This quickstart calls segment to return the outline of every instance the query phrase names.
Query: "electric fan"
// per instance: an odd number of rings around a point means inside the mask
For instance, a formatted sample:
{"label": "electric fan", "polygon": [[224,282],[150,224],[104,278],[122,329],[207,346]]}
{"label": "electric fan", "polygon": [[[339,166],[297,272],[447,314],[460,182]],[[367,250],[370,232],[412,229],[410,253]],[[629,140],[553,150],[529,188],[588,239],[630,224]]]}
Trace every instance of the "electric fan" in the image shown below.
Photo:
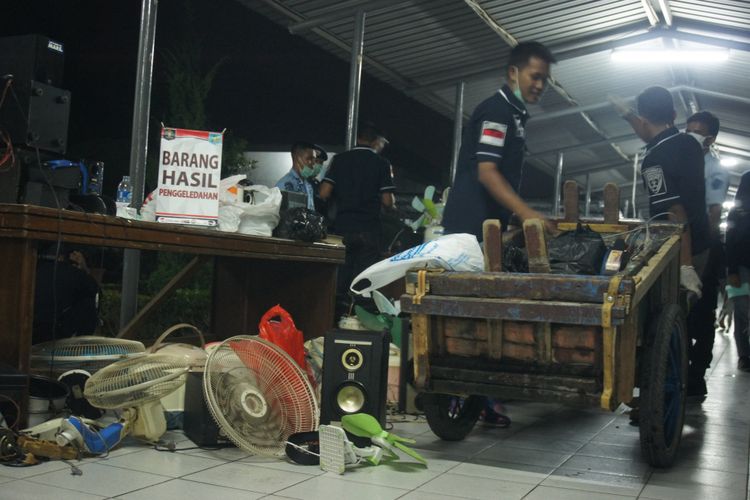
{"label": "electric fan", "polygon": [[203,387],[208,409],[224,433],[240,448],[253,454],[277,457],[285,457],[285,446],[290,434],[317,430],[319,419],[319,406],[306,374],[300,369],[296,362],[278,347],[255,336],[237,336],[225,340],[212,351],[208,358],[204,374]]}
{"label": "electric fan", "polygon": [[31,361],[31,372],[47,375],[51,374],[56,377],[71,370],[84,370],[89,373],[93,373],[102,368],[116,361],[126,358],[141,356],[145,354],[145,347],[141,342],[130,340],[97,336],[79,336],[42,343],[32,346]]}
{"label": "electric fan", "polygon": [[166,431],[166,422],[162,405],[160,399],[179,388],[184,382],[190,365],[188,357],[156,353],[116,362],[96,372],[86,383],[84,394],[87,400],[94,406],[105,409],[124,409],[123,418],[126,428],[133,436],[156,442]]}

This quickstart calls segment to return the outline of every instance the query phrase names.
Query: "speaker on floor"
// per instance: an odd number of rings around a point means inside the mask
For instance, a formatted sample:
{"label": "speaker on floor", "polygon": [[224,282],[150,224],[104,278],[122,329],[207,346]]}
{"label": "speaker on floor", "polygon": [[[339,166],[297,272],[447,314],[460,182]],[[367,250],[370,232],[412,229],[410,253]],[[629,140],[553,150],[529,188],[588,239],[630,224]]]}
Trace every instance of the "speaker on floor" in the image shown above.
{"label": "speaker on floor", "polygon": [[355,413],[366,413],[375,417],[383,427],[386,423],[386,400],[390,334],[386,332],[343,330],[334,330],[327,333],[325,339],[320,424],[327,424],[340,421],[342,416]]}
{"label": "speaker on floor", "polygon": [[203,377],[204,373],[200,370],[195,372],[189,372],[186,380],[183,422],[183,429],[186,436],[198,446],[205,447],[216,446],[227,440],[222,436],[216,423],[206,405],[203,393]]}

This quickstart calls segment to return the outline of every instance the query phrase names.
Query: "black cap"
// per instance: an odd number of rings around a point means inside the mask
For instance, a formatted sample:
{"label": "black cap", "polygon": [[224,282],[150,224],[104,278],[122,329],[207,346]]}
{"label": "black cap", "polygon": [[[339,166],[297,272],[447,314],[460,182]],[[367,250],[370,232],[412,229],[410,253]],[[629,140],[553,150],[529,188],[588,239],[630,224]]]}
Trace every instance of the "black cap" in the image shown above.
{"label": "black cap", "polygon": [[318,156],[316,157],[320,159],[324,162],[328,159],[328,155],[324,148],[316,144],[312,144],[314,150],[318,151]]}

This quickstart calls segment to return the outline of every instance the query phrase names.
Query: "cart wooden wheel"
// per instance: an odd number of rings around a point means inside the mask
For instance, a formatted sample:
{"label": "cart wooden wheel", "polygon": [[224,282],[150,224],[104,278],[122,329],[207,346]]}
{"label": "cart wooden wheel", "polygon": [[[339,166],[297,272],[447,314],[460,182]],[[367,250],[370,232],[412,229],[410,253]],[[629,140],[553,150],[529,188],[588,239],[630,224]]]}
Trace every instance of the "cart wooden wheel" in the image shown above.
{"label": "cart wooden wheel", "polygon": [[667,304],[657,317],[656,321],[652,322],[646,346],[643,352],[645,357],[640,381],[641,385],[640,438],[641,449],[650,464],[656,467],[669,467],[672,463],[680,442],[684,420],[688,363],[687,339],[684,315],[681,308],[674,304]]}
{"label": "cart wooden wheel", "polygon": [[424,410],[428,424],[433,433],[444,440],[451,441],[462,440],[473,428],[484,406],[484,398],[479,396],[470,396],[466,398],[445,394],[436,394],[424,393],[423,398]]}

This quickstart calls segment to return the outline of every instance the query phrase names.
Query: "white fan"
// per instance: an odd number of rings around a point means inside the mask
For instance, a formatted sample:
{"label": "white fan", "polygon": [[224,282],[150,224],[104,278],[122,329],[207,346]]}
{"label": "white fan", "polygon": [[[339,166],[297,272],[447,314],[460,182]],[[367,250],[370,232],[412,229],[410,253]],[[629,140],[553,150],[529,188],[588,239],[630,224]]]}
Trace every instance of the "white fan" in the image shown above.
{"label": "white fan", "polygon": [[133,436],[156,442],[166,431],[166,422],[162,405],[160,399],[176,390],[185,383],[186,374],[190,366],[188,357],[156,353],[132,359],[128,359],[116,362],[98,371],[87,381],[84,391],[85,398],[94,406],[105,409],[124,409],[124,422]]}
{"label": "white fan", "polygon": [[292,434],[316,430],[319,422],[319,406],[306,375],[292,359],[282,349],[256,336],[237,336],[226,340],[216,347],[208,357],[204,374],[203,385],[207,406],[220,428],[238,447],[253,454],[280,457],[284,456],[287,438]]}
{"label": "white fan", "polygon": [[145,347],[143,343],[137,341],[97,336],[79,336],[42,343],[32,346],[31,361],[31,371],[41,374],[58,376],[71,370],[84,370],[89,373],[94,373],[98,370],[116,361],[132,357],[143,356],[145,352]]}

